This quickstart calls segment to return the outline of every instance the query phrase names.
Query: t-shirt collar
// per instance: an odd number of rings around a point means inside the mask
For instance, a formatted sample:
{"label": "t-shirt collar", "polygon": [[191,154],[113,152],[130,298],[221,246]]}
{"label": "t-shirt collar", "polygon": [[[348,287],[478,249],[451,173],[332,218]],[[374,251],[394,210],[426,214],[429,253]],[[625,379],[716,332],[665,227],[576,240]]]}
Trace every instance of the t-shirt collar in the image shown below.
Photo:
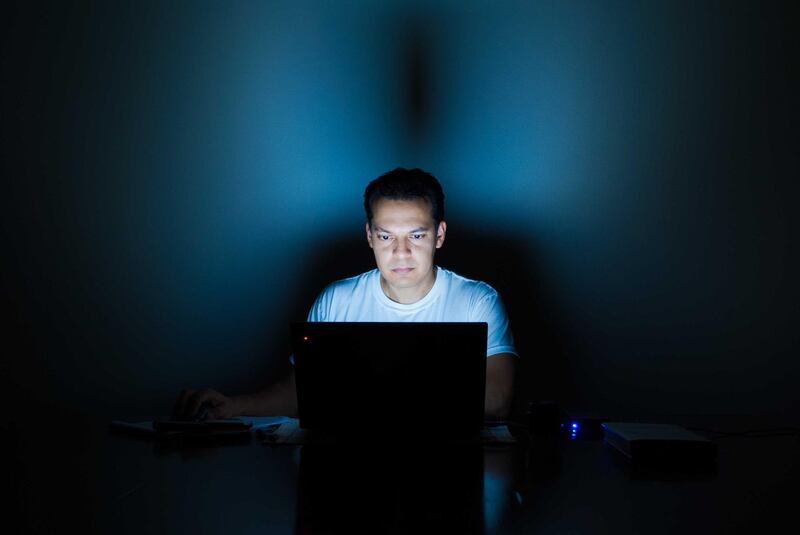
{"label": "t-shirt collar", "polygon": [[424,308],[434,301],[441,292],[444,277],[441,269],[434,265],[436,271],[436,275],[434,283],[430,290],[418,301],[408,304],[404,304],[393,301],[382,291],[380,280],[381,275],[379,269],[375,269],[372,285],[375,296],[382,305],[399,311],[410,312],[416,311]]}

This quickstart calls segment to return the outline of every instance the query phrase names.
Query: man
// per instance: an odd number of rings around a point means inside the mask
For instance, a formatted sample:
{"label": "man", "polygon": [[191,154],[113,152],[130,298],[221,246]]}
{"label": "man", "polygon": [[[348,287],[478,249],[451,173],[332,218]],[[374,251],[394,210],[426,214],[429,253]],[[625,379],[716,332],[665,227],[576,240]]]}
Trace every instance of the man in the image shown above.
{"label": "man", "polygon": [[[504,418],[510,409],[517,356],[504,307],[497,292],[485,283],[468,279],[433,264],[435,252],[444,244],[447,226],[444,220],[444,194],[437,179],[423,170],[398,168],[373,180],[365,189],[364,202],[367,219],[366,238],[374,253],[377,269],[357,276],[332,283],[319,295],[308,315],[308,321],[393,322],[409,321],[430,322],[488,322],[485,415],[491,418]],[[296,393],[293,370],[284,380],[254,394],[229,397],[211,389],[183,390],[176,403],[175,415],[184,417],[196,415],[202,407],[207,407],[209,418],[224,418],[242,415],[296,415]]]}

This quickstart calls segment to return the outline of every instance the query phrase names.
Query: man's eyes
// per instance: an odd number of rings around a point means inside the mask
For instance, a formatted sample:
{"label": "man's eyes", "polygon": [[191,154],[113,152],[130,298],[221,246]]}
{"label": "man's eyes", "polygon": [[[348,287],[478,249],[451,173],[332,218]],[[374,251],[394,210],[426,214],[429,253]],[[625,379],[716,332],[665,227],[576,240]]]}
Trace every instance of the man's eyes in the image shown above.
{"label": "man's eyes", "polygon": [[[421,240],[425,238],[426,234],[422,233],[418,233],[416,234],[412,234],[409,236],[411,240],[417,241]],[[378,239],[381,241],[389,241],[392,237],[391,235],[383,234],[378,234]]]}

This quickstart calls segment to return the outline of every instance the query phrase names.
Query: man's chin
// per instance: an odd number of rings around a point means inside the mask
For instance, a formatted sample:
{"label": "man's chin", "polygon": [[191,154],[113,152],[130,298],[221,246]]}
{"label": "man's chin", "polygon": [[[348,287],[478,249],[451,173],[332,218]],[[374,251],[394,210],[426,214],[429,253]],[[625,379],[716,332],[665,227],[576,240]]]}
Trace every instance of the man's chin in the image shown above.
{"label": "man's chin", "polygon": [[399,288],[403,288],[412,287],[417,285],[419,281],[408,276],[396,276],[394,275],[386,279],[393,286]]}
{"label": "man's chin", "polygon": [[411,272],[399,273],[392,271],[383,274],[383,279],[394,287],[401,288],[412,287],[419,283],[416,276],[416,271],[412,270]]}

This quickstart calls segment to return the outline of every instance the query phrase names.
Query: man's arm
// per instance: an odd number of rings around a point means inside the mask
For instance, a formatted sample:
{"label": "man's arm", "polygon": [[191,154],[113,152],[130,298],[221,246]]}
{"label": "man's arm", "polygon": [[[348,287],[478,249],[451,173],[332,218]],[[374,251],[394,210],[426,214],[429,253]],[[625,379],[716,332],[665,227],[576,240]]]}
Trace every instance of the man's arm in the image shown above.
{"label": "man's arm", "polygon": [[517,357],[510,353],[501,353],[487,357],[485,403],[485,416],[494,419],[505,419],[510,412],[513,394],[514,375]]}
{"label": "man's arm", "polygon": [[242,410],[241,415],[261,415],[265,416],[278,415],[293,417],[297,417],[297,404],[294,369],[292,368],[286,378],[256,393],[235,397]]}
{"label": "man's arm", "polygon": [[295,417],[297,413],[297,408],[294,371],[293,368],[286,378],[256,393],[234,396],[226,396],[212,389],[184,390],[180,395],[175,405],[173,416],[179,418],[191,418],[200,413],[202,406],[206,406],[208,411],[207,417],[212,419],[227,418],[245,415],[250,416],[265,416],[282,415]]}

